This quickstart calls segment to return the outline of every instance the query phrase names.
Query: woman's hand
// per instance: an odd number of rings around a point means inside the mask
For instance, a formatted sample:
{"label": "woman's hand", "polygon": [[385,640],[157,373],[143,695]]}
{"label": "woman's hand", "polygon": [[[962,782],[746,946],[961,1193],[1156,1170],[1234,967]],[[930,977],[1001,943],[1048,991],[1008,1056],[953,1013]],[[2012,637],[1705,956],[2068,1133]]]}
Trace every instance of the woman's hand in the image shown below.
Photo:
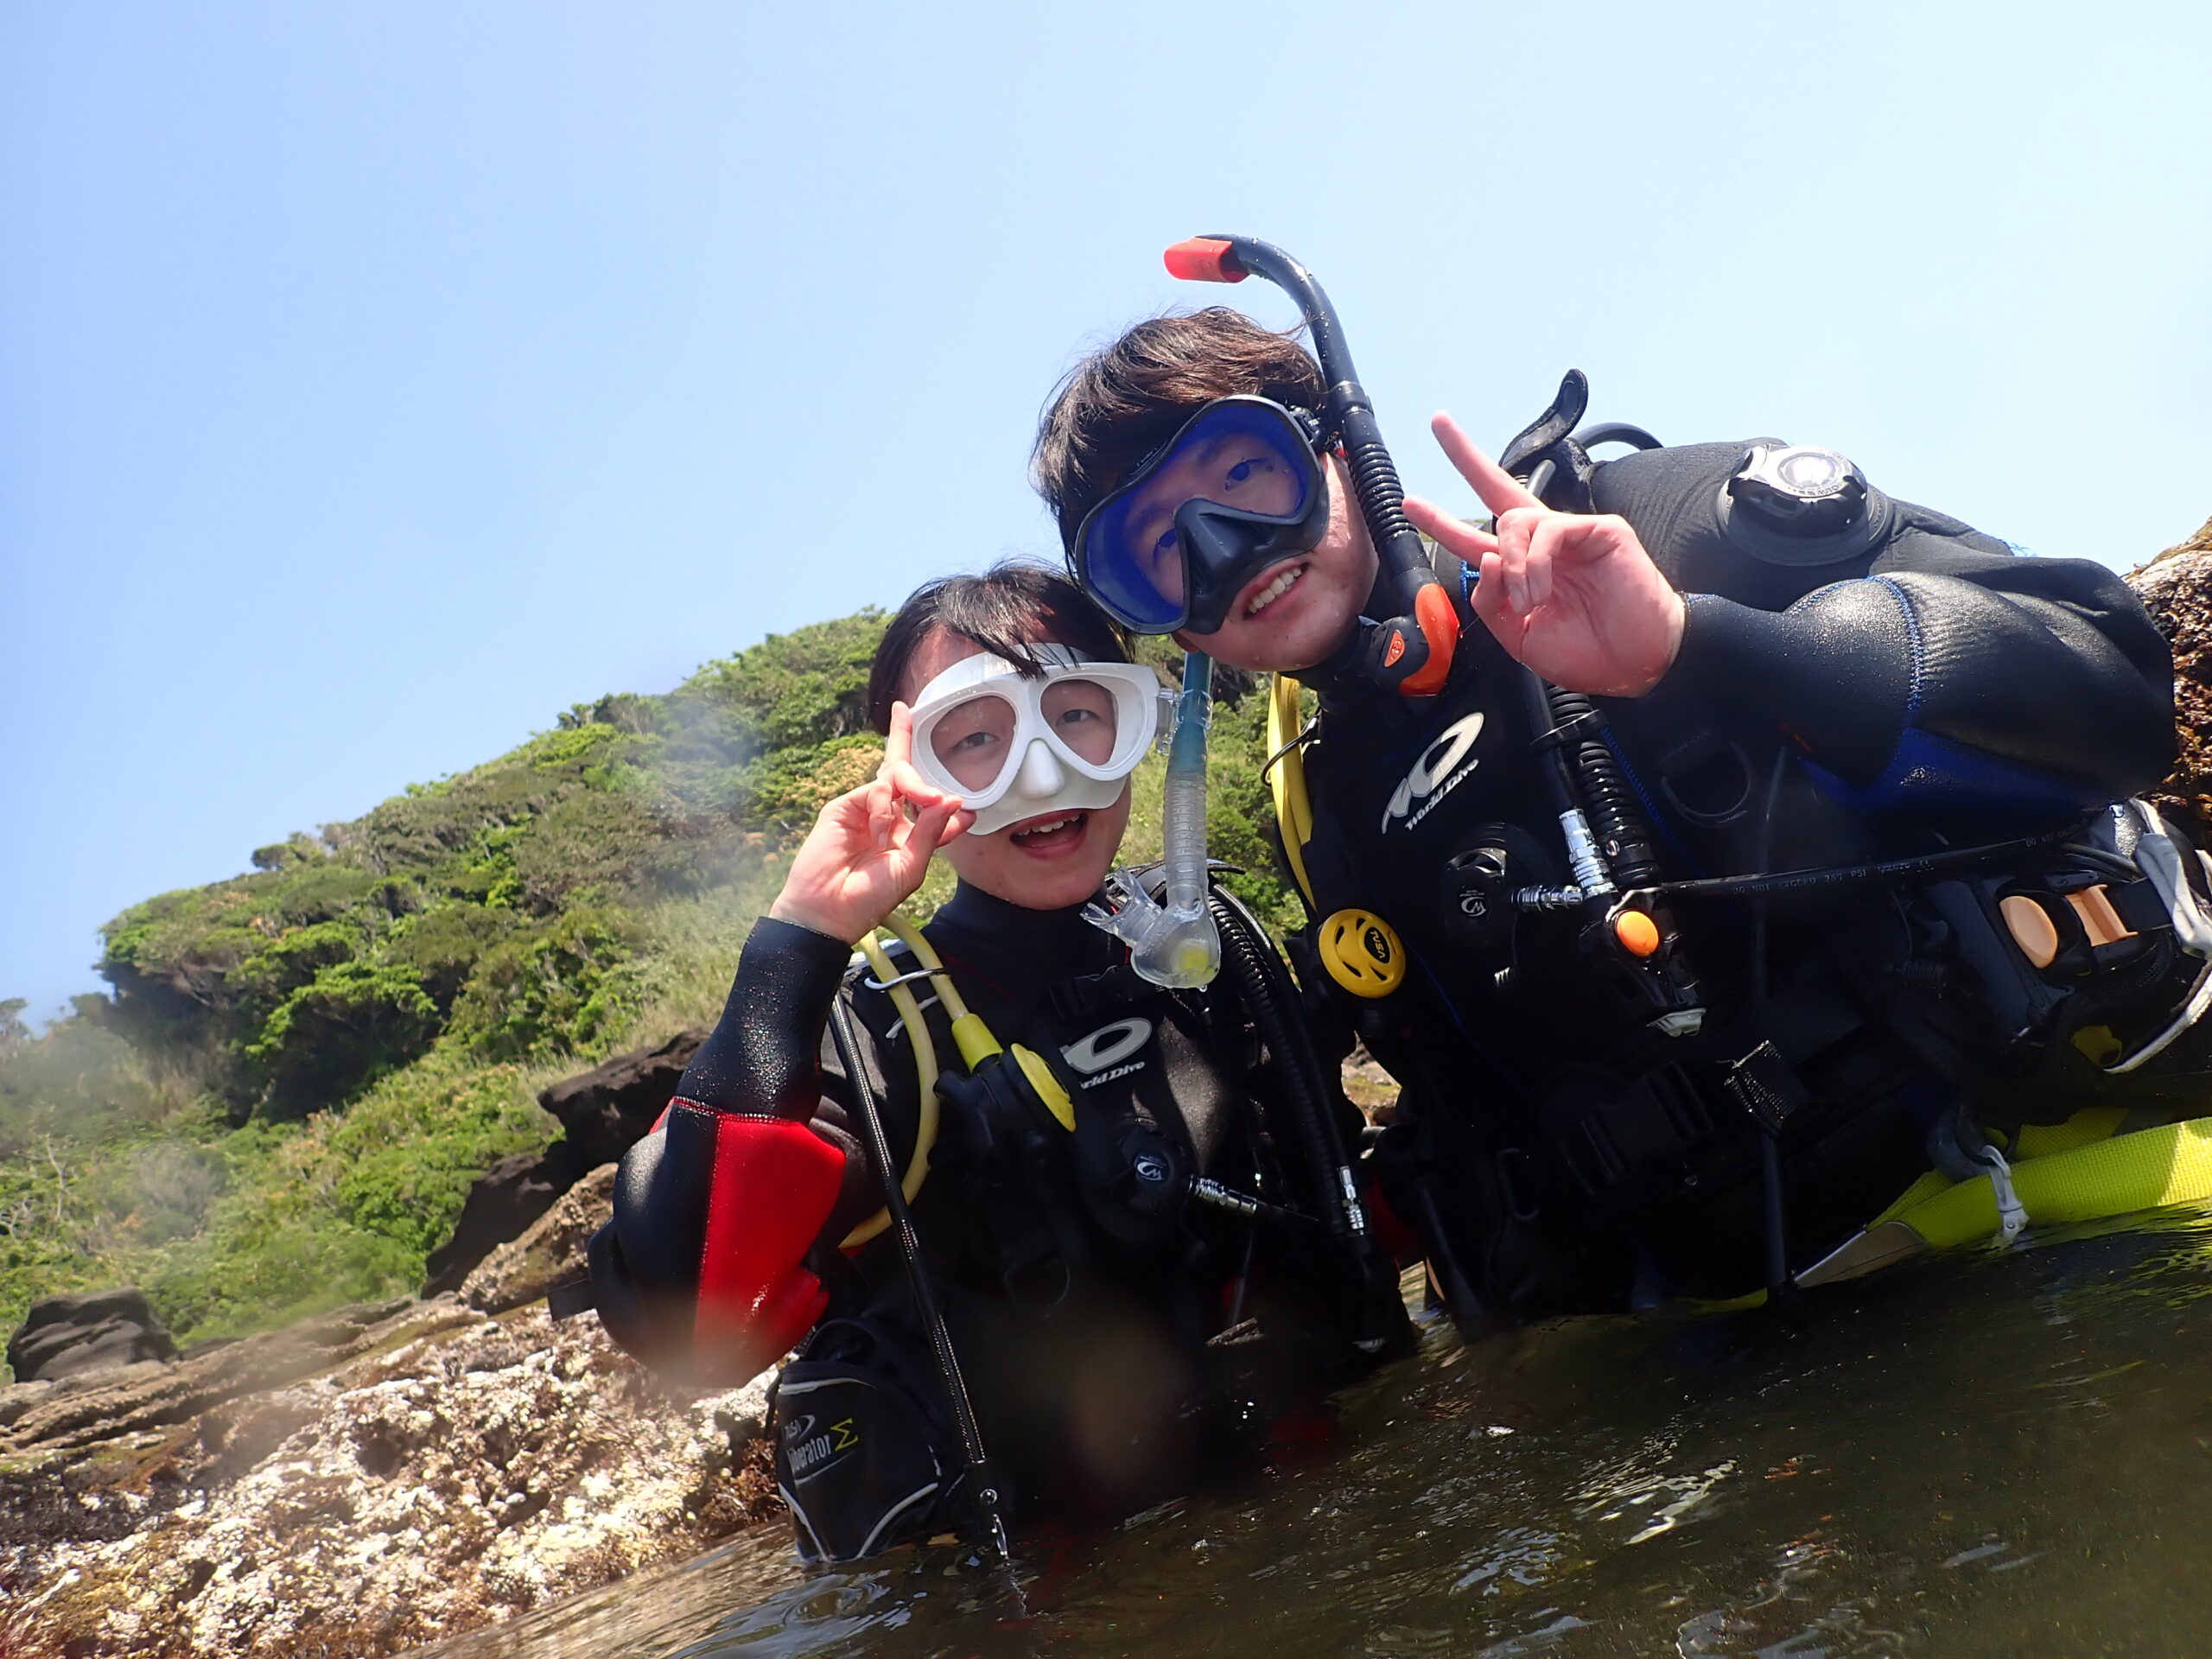
{"label": "woman's hand", "polygon": [[1477,529],[1424,500],[1408,497],[1404,508],[1413,523],[1465,563],[1478,567],[1481,579],[1471,594],[1471,607],[1510,654],[1549,682],[1568,690],[1620,697],[1642,696],[1671,668],[1683,636],[1685,606],[1625,520],[1615,516],[1585,516],[1552,511],[1481,451],[1446,413],[1437,415],[1431,426],[1442,448],[1497,519],[1496,535]]}
{"label": "woman's hand", "polygon": [[894,702],[885,758],[874,781],[828,802],[795,856],[790,875],[767,914],[853,944],[871,931],[919,887],[934,850],[964,833],[975,818],[958,799],[930,785],[910,762],[913,719],[908,705]]}

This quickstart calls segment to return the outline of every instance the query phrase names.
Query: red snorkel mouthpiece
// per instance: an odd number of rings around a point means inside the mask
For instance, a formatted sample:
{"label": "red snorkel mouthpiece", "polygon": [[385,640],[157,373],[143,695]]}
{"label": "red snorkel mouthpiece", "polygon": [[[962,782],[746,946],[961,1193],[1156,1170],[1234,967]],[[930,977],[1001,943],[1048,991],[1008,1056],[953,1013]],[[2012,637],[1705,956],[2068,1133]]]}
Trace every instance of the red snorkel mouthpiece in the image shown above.
{"label": "red snorkel mouthpiece", "polygon": [[1166,268],[1177,280],[1232,283],[1243,281],[1249,274],[1237,260],[1233,244],[1227,239],[1199,237],[1187,239],[1166,249],[1163,257]]}
{"label": "red snorkel mouthpiece", "polygon": [[1236,283],[1255,273],[1282,289],[1297,302],[1306,324],[1325,385],[1325,413],[1337,434],[1359,507],[1384,569],[1393,578],[1405,611],[1397,617],[1363,625],[1325,667],[1332,673],[1357,676],[1407,696],[1432,696],[1442,689],[1451,668],[1460,630],[1455,609],[1428,563],[1426,547],[1402,511],[1403,492],[1364,390],[1359,384],[1332,305],[1308,270],[1278,247],[1246,237],[1192,237],[1164,251],[1165,268],[1179,280]]}

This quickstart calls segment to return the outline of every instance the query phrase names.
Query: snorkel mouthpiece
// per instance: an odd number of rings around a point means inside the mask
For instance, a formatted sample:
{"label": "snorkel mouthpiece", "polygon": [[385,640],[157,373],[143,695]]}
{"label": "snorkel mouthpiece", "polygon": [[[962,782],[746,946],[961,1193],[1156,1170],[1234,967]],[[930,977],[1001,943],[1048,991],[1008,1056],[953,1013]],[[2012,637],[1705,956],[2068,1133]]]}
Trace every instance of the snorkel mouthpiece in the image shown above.
{"label": "snorkel mouthpiece", "polygon": [[1182,695],[1179,700],[1164,791],[1165,903],[1134,890],[1117,912],[1090,906],[1084,918],[1130,946],[1132,967],[1145,981],[1168,988],[1197,988],[1210,983],[1220,968],[1222,943],[1206,898],[1205,798],[1207,734],[1210,728],[1211,658],[1202,652],[1189,652],[1185,658]]}
{"label": "snorkel mouthpiece", "polygon": [[1338,435],[1361,512],[1385,572],[1392,578],[1404,612],[1389,620],[1362,625],[1327,668],[1335,674],[1362,677],[1408,696],[1433,695],[1447,678],[1459,636],[1458,617],[1427,561],[1426,548],[1402,510],[1403,491],[1366,394],[1357,379],[1338,318],[1325,292],[1301,264],[1272,245],[1237,235],[1191,238],[1166,250],[1163,263],[1179,280],[1235,283],[1255,273],[1281,287],[1299,304],[1327,387],[1323,413],[1329,428]]}

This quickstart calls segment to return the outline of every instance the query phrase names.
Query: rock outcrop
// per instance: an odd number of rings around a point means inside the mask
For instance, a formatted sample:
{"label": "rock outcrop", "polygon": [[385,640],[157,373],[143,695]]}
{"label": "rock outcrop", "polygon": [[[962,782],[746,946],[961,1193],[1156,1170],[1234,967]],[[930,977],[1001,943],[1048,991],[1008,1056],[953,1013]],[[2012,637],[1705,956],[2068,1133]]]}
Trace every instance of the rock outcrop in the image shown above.
{"label": "rock outcrop", "polygon": [[461,1286],[461,1297],[472,1306],[488,1313],[498,1313],[543,1298],[554,1287],[583,1279],[588,1272],[587,1247],[592,1234],[610,1219],[616,1166],[606,1164],[567,1192],[521,1236],[495,1249]]}
{"label": "rock outcrop", "polygon": [[766,1383],[704,1396],[668,1388],[611,1345],[590,1318],[554,1325],[537,1306],[495,1320],[448,1298],[347,1311],[300,1331],[249,1339],[192,1361],[0,1391],[0,1653],[23,1659],[182,1654],[260,1659],[307,1653],[387,1655],[702,1549],[775,1506],[761,1434]]}
{"label": "rock outcrop", "polygon": [[567,1140],[556,1140],[542,1154],[518,1154],[494,1163],[472,1185],[450,1237],[427,1257],[423,1294],[429,1297],[455,1290],[482,1262],[501,1246],[521,1236],[592,1167]]}
{"label": "rock outcrop", "polygon": [[691,1058],[709,1033],[703,1030],[688,1030],[654,1049],[636,1051],[618,1056],[589,1071],[554,1084],[539,1093],[539,1104],[562,1123],[565,1137],[584,1159],[586,1168],[618,1161],[629,1147],[645,1135],[667,1104]]}
{"label": "rock outcrop", "polygon": [[124,1288],[44,1298],[31,1304],[23,1324],[10,1338],[5,1356],[17,1383],[58,1380],[146,1362],[174,1360],[178,1353],[174,1342],[139,1289]]}
{"label": "rock outcrop", "polygon": [[2131,574],[2128,581],[2174,650],[2177,756],[2176,771],[2158,798],[2162,807],[2172,807],[2183,814],[2183,824],[2200,847],[2212,847],[2212,519],[2193,536]]}
{"label": "rock outcrop", "polygon": [[559,1198],[595,1168],[617,1162],[632,1144],[645,1135],[667,1104],[686,1065],[708,1033],[690,1029],[656,1047],[632,1051],[540,1091],[539,1104],[563,1124],[563,1134],[541,1154],[518,1154],[493,1165],[473,1185],[452,1236],[426,1259],[425,1295],[456,1290],[494,1250],[519,1238],[547,1213]]}

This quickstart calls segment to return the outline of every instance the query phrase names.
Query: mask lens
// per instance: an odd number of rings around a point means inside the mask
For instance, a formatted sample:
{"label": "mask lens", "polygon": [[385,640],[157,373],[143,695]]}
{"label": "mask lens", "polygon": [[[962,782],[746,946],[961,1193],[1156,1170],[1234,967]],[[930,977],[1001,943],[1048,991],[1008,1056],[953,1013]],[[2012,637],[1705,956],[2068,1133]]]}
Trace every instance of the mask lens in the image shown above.
{"label": "mask lens", "polygon": [[988,695],[969,698],[941,715],[929,734],[929,745],[938,764],[965,792],[980,793],[995,784],[1007,765],[1017,719],[1015,705],[1003,696]]}
{"label": "mask lens", "polygon": [[1176,530],[1176,514],[1188,500],[1202,499],[1269,524],[1294,521],[1305,513],[1319,479],[1313,452],[1304,435],[1284,410],[1258,400],[1230,400],[1211,406],[1192,420],[1173,445],[1138,480],[1100,506],[1085,525],[1077,553],[1080,575],[1098,598],[1134,627],[1159,631],[1178,626],[1188,613],[1186,563]]}
{"label": "mask lens", "polygon": [[1118,709],[1113,690],[1096,680],[1077,677],[1055,677],[1044,687],[1039,703],[1048,728],[1068,749],[1090,765],[1104,766],[1115,754],[1118,733]]}

